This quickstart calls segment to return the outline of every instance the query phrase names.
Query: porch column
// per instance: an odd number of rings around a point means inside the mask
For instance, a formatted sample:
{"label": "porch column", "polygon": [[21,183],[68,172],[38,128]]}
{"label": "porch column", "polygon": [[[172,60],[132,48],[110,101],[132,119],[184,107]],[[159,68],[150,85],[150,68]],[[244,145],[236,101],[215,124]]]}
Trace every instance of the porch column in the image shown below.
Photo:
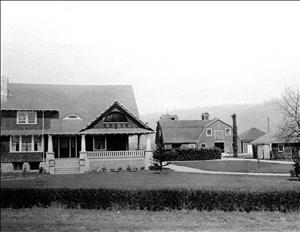
{"label": "porch column", "polygon": [[52,135],[48,135],[48,151],[46,153],[46,168],[45,166],[46,171],[50,173],[50,174],[54,173],[55,159],[53,150],[53,146]]}
{"label": "porch column", "polygon": [[146,150],[150,151],[151,149],[151,141],[150,134],[147,134],[146,137]]}
{"label": "porch column", "polygon": [[85,134],[82,134],[81,137],[81,152],[86,152],[86,145]]}
{"label": "porch column", "polygon": [[46,152],[50,153],[51,152],[52,154],[53,150],[53,146],[52,135],[48,135],[48,151]]}
{"label": "porch column", "polygon": [[140,150],[140,145],[141,135],[139,134],[137,138],[137,149]]}
{"label": "porch column", "polygon": [[83,173],[88,171],[89,169],[89,161],[87,156],[86,147],[86,141],[85,134],[81,134],[81,151],[79,152],[80,154],[80,158],[79,156],[80,162],[80,173]]}

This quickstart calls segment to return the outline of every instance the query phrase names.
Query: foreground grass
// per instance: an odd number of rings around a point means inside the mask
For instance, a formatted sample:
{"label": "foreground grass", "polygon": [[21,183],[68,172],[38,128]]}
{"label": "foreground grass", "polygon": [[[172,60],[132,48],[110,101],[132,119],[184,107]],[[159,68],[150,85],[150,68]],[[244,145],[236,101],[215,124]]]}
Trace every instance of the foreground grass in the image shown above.
{"label": "foreground grass", "polygon": [[31,209],[21,209],[17,210],[11,209],[1,209],[1,231],[300,231],[300,216],[299,212],[291,213],[269,212],[255,212],[245,213],[241,212],[203,211],[164,211],[160,212],[138,211],[113,211],[91,210],[73,209],[51,208],[45,209],[37,208]]}
{"label": "foreground grass", "polygon": [[235,161],[227,160],[208,160],[206,161],[178,161],[172,162],[175,164],[179,166],[184,166],[194,168],[196,168],[208,171],[219,171],[230,172],[263,173],[282,173],[289,174],[289,170],[293,168],[291,164],[284,164],[264,162],[260,162],[258,163],[253,161],[245,160],[239,160]]}
{"label": "foreground grass", "polygon": [[73,175],[38,175],[34,178],[32,177],[17,179],[1,179],[1,188],[92,188],[137,189],[158,189],[167,188],[171,189],[175,188],[194,189],[222,190],[239,191],[256,191],[279,190],[295,190],[300,192],[300,181],[288,181],[286,177],[243,176],[229,175],[224,176],[220,175],[216,175],[189,173],[165,172],[161,174],[158,172],[143,171],[145,172],[132,172],[110,173],[92,173]]}

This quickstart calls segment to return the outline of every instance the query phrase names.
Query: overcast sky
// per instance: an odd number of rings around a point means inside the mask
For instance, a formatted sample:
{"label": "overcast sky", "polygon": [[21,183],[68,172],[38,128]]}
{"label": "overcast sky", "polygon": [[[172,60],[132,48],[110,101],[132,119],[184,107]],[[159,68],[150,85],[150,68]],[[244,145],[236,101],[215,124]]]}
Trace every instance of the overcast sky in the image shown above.
{"label": "overcast sky", "polygon": [[257,103],[278,97],[286,87],[299,87],[300,53],[300,2],[82,2],[51,2],[1,2],[1,74],[9,77],[11,82],[63,84],[93,84],[97,85],[116,84],[128,84],[133,85],[140,114],[158,111],[166,112],[171,109],[223,104],[248,103]]}

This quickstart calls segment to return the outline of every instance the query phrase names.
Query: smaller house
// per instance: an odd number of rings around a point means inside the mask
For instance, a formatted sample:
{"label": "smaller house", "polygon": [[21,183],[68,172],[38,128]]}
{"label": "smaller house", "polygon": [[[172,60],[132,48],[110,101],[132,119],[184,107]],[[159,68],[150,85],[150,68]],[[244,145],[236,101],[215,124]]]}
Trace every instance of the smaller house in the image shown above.
{"label": "smaller house", "polygon": [[217,118],[210,119],[210,115],[207,113],[202,113],[201,120],[178,120],[178,117],[175,115],[162,115],[157,123],[156,136],[156,145],[163,145],[165,149],[180,148],[209,148],[216,147],[220,148],[224,152],[229,153],[233,153],[232,144],[232,126],[228,124]]}
{"label": "smaller house", "polygon": [[278,136],[278,132],[272,131],[274,132],[269,132],[258,138],[253,141],[251,143],[257,147],[257,157],[260,159],[292,159],[292,155],[298,153],[300,150],[300,138],[294,138],[293,140],[289,141],[288,142]]}
{"label": "smaller house", "polygon": [[244,153],[253,154],[253,146],[251,143],[251,142],[265,134],[267,133],[265,132],[254,127],[253,127],[244,132],[239,135],[239,137],[241,141],[241,152]]}

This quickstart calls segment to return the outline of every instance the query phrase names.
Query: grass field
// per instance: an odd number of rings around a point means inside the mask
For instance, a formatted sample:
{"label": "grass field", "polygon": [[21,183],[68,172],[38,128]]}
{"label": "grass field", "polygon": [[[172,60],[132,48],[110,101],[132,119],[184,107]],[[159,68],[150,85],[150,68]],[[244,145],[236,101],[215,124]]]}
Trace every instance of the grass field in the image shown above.
{"label": "grass field", "polygon": [[300,216],[299,212],[291,213],[269,212],[255,212],[245,213],[241,212],[203,211],[164,211],[160,212],[142,211],[114,211],[92,210],[73,209],[51,208],[45,209],[37,208],[31,209],[21,209],[17,210],[11,209],[1,209],[1,231],[300,231]]}
{"label": "grass field", "polygon": [[292,165],[290,164],[271,163],[267,162],[259,162],[259,165],[257,162],[246,160],[239,160],[235,161],[229,160],[208,160],[206,161],[181,161],[171,162],[173,163],[180,166],[184,166],[194,168],[196,168],[208,171],[218,171],[231,172],[264,173],[284,173],[289,174],[289,170],[292,169]]}
{"label": "grass field", "polygon": [[45,175],[29,176],[28,178],[8,179],[1,179],[1,187],[10,188],[104,188],[127,189],[151,189],[174,188],[199,189],[229,190],[236,191],[255,191],[278,190],[295,190],[300,192],[300,181],[290,181],[285,177],[246,176],[226,175],[216,175],[189,173],[169,172],[165,172],[161,174],[158,172],[144,171],[142,172],[100,173],[92,173],[73,175]]}

